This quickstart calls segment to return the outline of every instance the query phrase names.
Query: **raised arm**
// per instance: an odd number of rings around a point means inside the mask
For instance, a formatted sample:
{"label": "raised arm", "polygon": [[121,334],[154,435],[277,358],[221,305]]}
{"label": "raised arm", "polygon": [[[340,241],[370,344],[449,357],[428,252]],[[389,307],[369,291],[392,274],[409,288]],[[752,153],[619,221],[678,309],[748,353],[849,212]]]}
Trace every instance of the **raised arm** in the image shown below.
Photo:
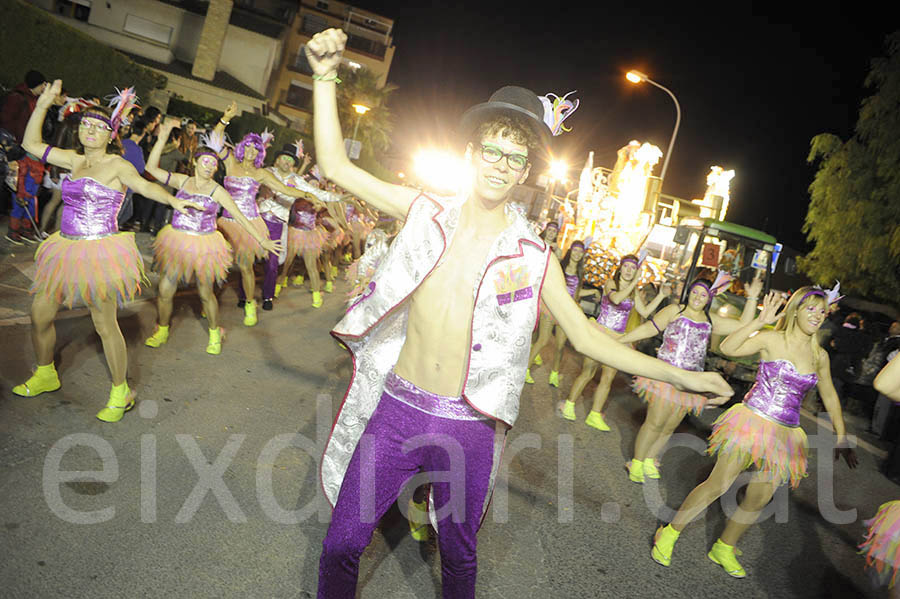
{"label": "raised arm", "polygon": [[646,319],[650,317],[664,299],[669,296],[671,292],[671,288],[668,283],[664,283],[655,297],[649,304],[644,304],[641,293],[637,293],[635,297],[635,308],[642,317]]}
{"label": "raised arm", "polygon": [[647,321],[624,335],[617,340],[621,343],[627,344],[653,337],[664,330],[677,314],[680,306],[676,304],[671,304],[650,317]]}
{"label": "raised arm", "polygon": [[281,240],[272,240],[260,233],[250,222],[237,206],[234,202],[230,194],[222,186],[217,186],[213,193],[213,199],[217,201],[259,244],[270,253],[278,253],[281,249]]}
{"label": "raised arm", "polygon": [[167,192],[162,186],[148,181],[139,175],[133,166],[123,158],[119,158],[114,163],[116,177],[125,185],[141,195],[160,203],[169,205],[179,212],[186,214],[189,208],[203,210],[202,206],[176,197]]}
{"label": "raised arm", "polygon": [[719,374],[707,372],[691,372],[679,369],[660,360],[645,355],[621,344],[616,340],[600,331],[598,327],[591,325],[581,310],[567,292],[562,270],[557,259],[551,255],[548,271],[544,282],[541,298],[578,352],[618,370],[671,383],[677,387],[703,393],[712,393],[718,396],[730,397],[734,392]]}
{"label": "raised arm", "polygon": [[759,333],[764,327],[777,321],[781,316],[777,309],[784,303],[784,298],[772,290],[763,301],[763,308],[758,317],[750,322],[741,326],[724,339],[720,345],[720,351],[727,355],[735,357],[749,356],[759,352],[764,348],[770,336],[775,333],[767,332]]}
{"label": "raised arm", "polygon": [[756,310],[763,284],[761,276],[762,271],[758,271],[756,276],[747,289],[747,295],[745,305],[739,319],[727,318],[721,317],[716,314],[710,314],[713,327],[713,333],[719,335],[729,335],[739,328],[751,322],[756,314]]}
{"label": "raised arm", "polygon": [[405,218],[410,205],[419,194],[417,190],[388,183],[377,178],[353,164],[346,156],[337,108],[336,95],[337,70],[348,37],[339,29],[329,29],[314,36],[305,46],[306,55],[314,74],[314,131],[316,154],[319,166],[326,177],[348,191],[370,203],[379,210],[397,218]]}
{"label": "raised arm", "polygon": [[160,125],[158,135],[155,143],[149,155],[145,168],[156,180],[163,184],[178,188],[182,187],[188,177],[186,174],[172,173],[160,168],[159,163],[162,153],[171,132],[178,120],[170,117],[165,119]]}
{"label": "raised arm", "polygon": [[[43,142],[41,133],[47,110],[61,91],[62,81],[57,79],[51,86],[45,86],[27,123],[23,138],[22,147],[29,153],[39,158],[43,157],[45,152],[49,146]],[[65,150],[53,147],[49,152],[46,158],[46,162],[66,169],[71,170],[78,155],[74,150]]]}
{"label": "raised arm", "polygon": [[[237,114],[238,111],[237,106],[235,101],[232,101],[228,108],[224,111],[223,115],[214,127],[214,134],[222,136],[224,138],[226,127]],[[233,157],[233,153],[225,150],[227,156],[220,155],[219,157],[223,160]]]}
{"label": "raised arm", "polygon": [[612,281],[611,279],[606,282],[610,290],[607,291],[610,301],[617,305],[629,297],[634,290],[640,278],[640,274],[636,273],[634,278],[620,288],[615,290],[611,290]]}

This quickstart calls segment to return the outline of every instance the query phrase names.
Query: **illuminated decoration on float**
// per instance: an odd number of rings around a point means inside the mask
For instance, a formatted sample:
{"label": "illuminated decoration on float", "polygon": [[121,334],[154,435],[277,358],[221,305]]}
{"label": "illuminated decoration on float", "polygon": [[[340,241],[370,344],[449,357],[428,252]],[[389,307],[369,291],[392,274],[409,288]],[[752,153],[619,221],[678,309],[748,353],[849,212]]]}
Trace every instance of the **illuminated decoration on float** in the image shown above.
{"label": "illuminated decoration on float", "polygon": [[726,216],[730,198],[730,181],[735,177],[735,170],[725,171],[721,166],[712,166],[707,177],[707,188],[703,200],[691,200],[695,204],[701,206],[699,218],[711,218],[724,221]]}

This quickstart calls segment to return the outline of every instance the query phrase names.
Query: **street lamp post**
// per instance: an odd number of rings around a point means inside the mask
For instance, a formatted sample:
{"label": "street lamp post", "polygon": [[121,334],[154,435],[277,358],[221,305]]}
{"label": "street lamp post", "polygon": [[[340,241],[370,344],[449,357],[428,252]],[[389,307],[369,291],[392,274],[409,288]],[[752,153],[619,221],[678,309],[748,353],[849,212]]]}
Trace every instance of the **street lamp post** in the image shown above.
{"label": "street lamp post", "polygon": [[664,160],[660,175],[661,185],[664,182],[669,162],[677,135],[681,118],[681,111],[679,103],[675,95],[667,88],[649,78],[646,74],[636,70],[631,70],[626,75],[626,79],[633,83],[637,83],[646,82],[666,92],[671,98],[675,104],[676,110],[676,119],[674,128]]}

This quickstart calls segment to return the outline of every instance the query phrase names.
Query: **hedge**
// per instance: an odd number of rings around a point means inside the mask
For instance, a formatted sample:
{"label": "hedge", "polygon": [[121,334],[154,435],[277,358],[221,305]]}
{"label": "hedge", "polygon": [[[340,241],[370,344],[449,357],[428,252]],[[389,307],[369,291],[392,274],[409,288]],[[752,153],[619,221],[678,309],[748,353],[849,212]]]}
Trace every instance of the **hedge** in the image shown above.
{"label": "hedge", "polygon": [[0,35],[0,82],[9,89],[22,82],[27,71],[33,69],[41,72],[50,79],[62,79],[64,88],[73,96],[94,93],[104,96],[113,93],[115,87],[135,86],[138,97],[145,98],[151,89],[165,87],[166,78],[138,64],[119,52],[99,42],[78,30],[59,21],[42,9],[18,0],[0,0],[0,11],[3,31]]}

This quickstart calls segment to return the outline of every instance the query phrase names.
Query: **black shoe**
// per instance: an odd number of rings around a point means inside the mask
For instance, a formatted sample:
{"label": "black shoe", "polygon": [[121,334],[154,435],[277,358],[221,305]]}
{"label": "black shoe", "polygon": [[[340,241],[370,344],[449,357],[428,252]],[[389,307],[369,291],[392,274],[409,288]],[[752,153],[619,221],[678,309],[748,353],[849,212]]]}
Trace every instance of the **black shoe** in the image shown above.
{"label": "black shoe", "polygon": [[237,307],[239,308],[243,308],[245,306],[246,302],[247,301],[243,299],[239,299],[237,303]]}
{"label": "black shoe", "polygon": [[273,300],[271,299],[264,299],[262,305],[263,310],[267,310],[269,311],[273,309]]}

